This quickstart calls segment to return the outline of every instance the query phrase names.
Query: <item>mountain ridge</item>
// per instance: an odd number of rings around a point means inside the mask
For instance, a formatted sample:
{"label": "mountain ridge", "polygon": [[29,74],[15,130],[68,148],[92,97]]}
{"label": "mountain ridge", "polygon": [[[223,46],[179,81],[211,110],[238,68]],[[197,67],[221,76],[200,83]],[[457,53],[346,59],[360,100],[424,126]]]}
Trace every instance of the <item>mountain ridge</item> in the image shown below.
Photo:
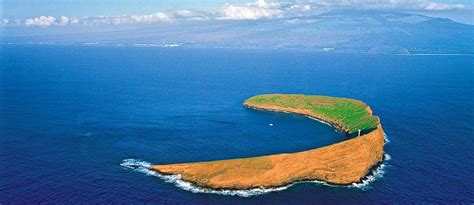
{"label": "mountain ridge", "polygon": [[412,54],[420,53],[474,54],[474,26],[460,23],[444,18],[437,18],[416,14],[374,11],[359,11],[351,12],[342,10],[323,13],[311,16],[255,20],[224,20],[178,21],[158,24],[98,27],[91,26],[86,28],[73,27],[55,28],[6,28],[2,33],[2,43],[31,43],[89,45],[110,45],[133,46],[168,47],[180,46],[214,48],[259,48],[282,49],[296,49],[320,51],[356,52],[365,53]]}

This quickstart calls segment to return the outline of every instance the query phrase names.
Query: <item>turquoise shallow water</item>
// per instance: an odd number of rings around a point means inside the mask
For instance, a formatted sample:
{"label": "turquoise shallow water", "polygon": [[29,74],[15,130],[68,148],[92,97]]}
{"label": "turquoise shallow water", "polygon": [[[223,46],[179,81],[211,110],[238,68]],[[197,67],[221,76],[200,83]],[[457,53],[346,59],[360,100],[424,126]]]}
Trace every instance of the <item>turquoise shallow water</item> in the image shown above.
{"label": "turquoise shallow water", "polygon": [[[473,147],[473,56],[400,56],[260,50],[195,49],[179,48],[168,49],[152,48],[49,46],[17,46],[3,46],[0,74],[0,203],[79,202],[108,203],[116,202],[195,203],[336,203],[472,202],[474,161],[470,151]],[[257,111],[244,108],[241,103],[247,98],[260,93],[295,93],[328,95],[360,99],[371,106],[375,114],[380,116],[389,141],[385,148],[391,159],[377,172],[377,179],[362,187],[336,187],[315,183],[300,183],[283,190],[247,197],[222,195],[222,192],[212,194],[194,193],[192,188],[178,187],[162,178],[141,172],[139,168],[147,163],[174,163],[256,156],[276,153],[301,151],[323,146],[344,140],[345,136],[328,126],[298,115]]]}

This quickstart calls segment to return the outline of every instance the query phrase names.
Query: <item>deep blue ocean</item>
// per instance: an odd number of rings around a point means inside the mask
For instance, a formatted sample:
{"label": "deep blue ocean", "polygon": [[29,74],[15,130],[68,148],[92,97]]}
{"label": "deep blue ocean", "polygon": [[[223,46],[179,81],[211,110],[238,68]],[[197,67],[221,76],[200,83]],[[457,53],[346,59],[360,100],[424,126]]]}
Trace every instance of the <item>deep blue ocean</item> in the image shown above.
{"label": "deep blue ocean", "polygon": [[[70,46],[32,45],[3,45],[1,51],[0,78],[0,204],[52,203],[105,203],[266,204],[347,204],[433,202],[453,202],[474,203],[474,56],[410,56],[265,50]],[[243,101],[249,97],[264,93],[295,93],[325,95],[354,98],[366,102],[380,118],[389,141],[385,146],[387,157],[383,164],[366,184],[344,187],[337,187],[316,183],[299,183],[281,190],[245,197],[228,195],[224,192],[206,193],[141,170],[141,165],[202,161],[301,151],[332,144],[346,139],[343,134],[326,125],[298,115],[251,110],[242,106]]]}

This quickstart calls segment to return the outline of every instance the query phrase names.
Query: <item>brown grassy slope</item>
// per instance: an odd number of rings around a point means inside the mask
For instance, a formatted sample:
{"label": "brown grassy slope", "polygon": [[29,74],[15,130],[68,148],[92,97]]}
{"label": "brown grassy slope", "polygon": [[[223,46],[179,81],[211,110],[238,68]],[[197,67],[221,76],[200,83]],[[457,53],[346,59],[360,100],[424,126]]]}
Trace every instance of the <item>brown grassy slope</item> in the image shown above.
{"label": "brown grassy slope", "polygon": [[308,180],[320,180],[335,184],[349,184],[355,182],[359,182],[366,175],[370,168],[378,162],[382,160],[384,139],[383,136],[383,129],[380,127],[372,132],[363,136],[325,147],[302,152],[287,154],[278,154],[259,157],[195,163],[163,165],[156,165],[151,168],[164,174],[181,174],[182,179],[193,183],[199,186],[215,188],[230,189],[248,189],[258,187],[272,187],[284,185],[295,181]]}

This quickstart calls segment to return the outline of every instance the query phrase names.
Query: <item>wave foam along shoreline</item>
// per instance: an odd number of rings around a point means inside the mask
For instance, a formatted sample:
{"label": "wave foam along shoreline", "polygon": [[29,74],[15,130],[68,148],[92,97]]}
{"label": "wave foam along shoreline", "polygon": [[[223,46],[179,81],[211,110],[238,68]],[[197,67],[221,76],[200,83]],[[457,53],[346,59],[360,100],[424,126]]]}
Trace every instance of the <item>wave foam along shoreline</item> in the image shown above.
{"label": "wave foam along shoreline", "polygon": [[148,176],[154,176],[163,180],[167,183],[171,183],[180,189],[194,193],[203,193],[224,195],[244,197],[248,197],[260,195],[272,192],[283,191],[297,184],[304,183],[313,183],[331,187],[352,188],[360,189],[364,191],[370,189],[370,184],[378,179],[382,178],[385,173],[386,165],[384,164],[392,158],[386,152],[383,161],[378,165],[372,169],[362,182],[349,185],[337,185],[329,184],[323,181],[313,180],[300,181],[294,182],[284,186],[267,188],[256,188],[245,190],[215,189],[197,186],[187,181],[182,180],[180,175],[165,175],[150,169],[152,165],[151,163],[141,160],[133,159],[126,159],[122,161],[121,166],[144,174]]}

